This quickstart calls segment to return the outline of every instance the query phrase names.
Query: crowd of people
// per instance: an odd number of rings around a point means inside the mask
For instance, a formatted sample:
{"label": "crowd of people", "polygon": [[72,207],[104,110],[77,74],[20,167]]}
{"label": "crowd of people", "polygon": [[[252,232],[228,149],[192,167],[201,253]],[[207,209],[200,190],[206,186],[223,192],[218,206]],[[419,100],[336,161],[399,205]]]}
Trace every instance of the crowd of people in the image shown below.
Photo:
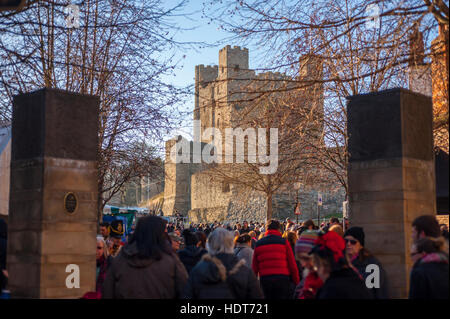
{"label": "crowd of people", "polygon": [[[386,299],[390,298],[389,279],[381,263],[365,246],[365,229],[356,226],[350,227],[345,220],[341,223],[337,218],[330,219],[328,223],[317,226],[310,220],[297,224],[288,219],[284,221],[270,220],[266,224],[255,222],[231,223],[192,224],[185,228],[182,223],[169,223],[156,215],[140,218],[134,231],[127,239],[126,244],[119,239],[123,237],[123,226],[120,221],[102,225],[97,242],[97,291],[92,294],[86,294],[85,298],[115,298],[226,299]],[[411,258],[414,264],[410,276],[409,299],[445,299],[449,298],[448,285],[449,268],[448,245],[448,229],[439,224],[434,216],[424,215],[415,219],[411,226],[412,237]],[[366,280],[370,274],[367,270],[369,265],[379,268],[378,285],[367,286]]]}
{"label": "crowd of people", "polygon": [[[366,240],[364,229],[356,226],[349,227],[348,222],[333,218],[318,227],[311,219],[298,224],[288,219],[284,221],[271,220],[265,224],[256,222],[229,223],[191,224],[187,227],[181,222],[169,222],[159,216],[146,216],[140,218],[130,234],[125,236],[123,222],[119,220],[101,224],[97,240],[96,261],[96,291],[85,294],[83,298],[124,298],[211,299],[215,298],[256,299],[387,299],[391,297],[388,277],[380,261],[365,246]],[[409,283],[409,299],[449,299],[449,258],[448,229],[446,225],[439,225],[435,217],[431,215],[422,215],[411,223],[411,257],[412,267]],[[7,287],[8,275],[6,268],[7,224],[0,218],[0,283],[2,291]],[[378,285],[367,286],[367,280],[371,273],[366,270],[375,265],[379,270]]]}

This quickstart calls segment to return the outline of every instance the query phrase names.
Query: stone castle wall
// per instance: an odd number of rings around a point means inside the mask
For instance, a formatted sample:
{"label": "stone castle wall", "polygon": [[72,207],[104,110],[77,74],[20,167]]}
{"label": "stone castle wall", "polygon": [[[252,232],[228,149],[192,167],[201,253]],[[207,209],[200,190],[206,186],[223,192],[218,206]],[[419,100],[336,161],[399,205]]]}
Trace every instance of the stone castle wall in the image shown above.
{"label": "stone castle wall", "polygon": [[[241,222],[245,220],[250,221],[265,222],[266,218],[266,202],[265,195],[253,191],[248,194],[234,194],[227,206],[205,207],[198,206],[189,211],[188,215],[191,221],[195,223],[212,222],[216,221],[233,223],[237,222]],[[322,192],[323,204],[320,208],[320,220],[322,221],[329,216],[333,214],[342,214],[342,203],[345,199],[345,194],[342,189],[332,192]],[[274,195],[273,202],[273,218],[283,220],[289,217],[292,221],[296,219],[294,212],[295,206],[295,198],[288,193],[282,193]],[[317,201],[318,195],[318,191],[304,191],[299,193],[299,200],[301,204],[301,210],[302,214],[297,217],[300,222],[309,219],[313,219],[316,224],[318,215]]]}
{"label": "stone castle wall", "polygon": [[173,139],[166,142],[166,159],[164,167],[165,173],[164,202],[163,208],[162,208],[164,215],[173,215],[176,211],[182,214],[186,214],[191,204],[190,201],[190,177],[193,163],[173,163],[170,158],[170,151],[172,147],[179,139]]}
{"label": "stone castle wall", "polygon": [[[169,160],[168,151],[174,144],[176,139],[166,142],[165,186],[164,193],[164,215],[173,215],[175,210],[189,216],[192,222],[212,222],[216,220],[232,222],[250,220],[264,222],[266,217],[266,200],[265,195],[254,191],[244,191],[236,185],[230,185],[209,174],[205,165],[189,163],[174,164]],[[228,46],[219,50],[219,64],[212,66],[197,65],[195,69],[195,97],[194,120],[200,120],[202,133],[208,128],[218,128],[225,138],[224,129],[228,127],[238,127],[245,128],[246,124],[240,118],[244,113],[249,117],[245,110],[251,104],[252,93],[241,93],[264,90],[273,85],[287,85],[289,77],[280,73],[267,72],[258,74],[249,69],[248,49]],[[273,217],[283,219],[287,217],[295,218],[294,212],[295,200],[290,191],[287,190],[273,196]],[[302,214],[299,219],[317,218],[317,190],[300,192],[299,197],[302,204]],[[321,208],[321,215],[325,216],[330,214],[342,212],[342,203],[345,197],[344,192],[342,190],[332,193],[323,194],[324,204]],[[316,109],[320,111],[323,106],[323,85],[316,85],[311,88],[312,92],[302,92],[312,99]],[[305,66],[301,71],[301,75],[307,79],[312,79],[322,72],[319,64],[306,61]],[[201,138],[201,143],[210,143],[213,138]],[[270,81],[274,79],[282,80],[279,82]],[[336,189],[335,185],[329,189]]]}
{"label": "stone castle wall", "polygon": [[205,208],[228,207],[231,197],[231,191],[229,186],[224,183],[218,181],[208,174],[208,171],[201,172],[197,172],[191,176],[191,205],[192,209]]}

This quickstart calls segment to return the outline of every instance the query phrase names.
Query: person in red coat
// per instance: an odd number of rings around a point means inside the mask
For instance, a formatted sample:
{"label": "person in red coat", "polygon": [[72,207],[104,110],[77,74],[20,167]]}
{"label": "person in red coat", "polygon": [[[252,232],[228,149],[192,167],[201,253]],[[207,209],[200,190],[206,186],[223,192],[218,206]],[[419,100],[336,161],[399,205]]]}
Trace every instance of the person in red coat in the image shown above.
{"label": "person in red coat", "polygon": [[259,275],[262,288],[266,299],[292,299],[294,289],[299,282],[299,274],[294,255],[291,247],[288,241],[282,237],[280,230],[280,223],[275,220],[271,220],[268,224],[265,236],[256,243],[252,263],[252,268],[256,275]]}

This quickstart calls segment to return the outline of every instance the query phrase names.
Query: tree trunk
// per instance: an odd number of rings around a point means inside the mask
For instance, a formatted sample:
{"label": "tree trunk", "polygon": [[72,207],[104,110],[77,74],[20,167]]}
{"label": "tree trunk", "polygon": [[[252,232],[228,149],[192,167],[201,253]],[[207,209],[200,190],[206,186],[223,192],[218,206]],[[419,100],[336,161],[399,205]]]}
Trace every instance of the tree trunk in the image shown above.
{"label": "tree trunk", "polygon": [[266,222],[270,221],[272,218],[273,209],[272,202],[272,193],[268,193],[270,194],[267,194],[267,209]]}

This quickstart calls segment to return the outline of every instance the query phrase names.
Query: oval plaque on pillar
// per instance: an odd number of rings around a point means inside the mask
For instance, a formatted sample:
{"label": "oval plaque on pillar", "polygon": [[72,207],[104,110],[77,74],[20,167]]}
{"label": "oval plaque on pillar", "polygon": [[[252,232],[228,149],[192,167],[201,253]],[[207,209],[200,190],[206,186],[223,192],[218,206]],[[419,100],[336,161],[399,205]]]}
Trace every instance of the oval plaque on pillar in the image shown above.
{"label": "oval plaque on pillar", "polygon": [[78,199],[74,192],[67,192],[64,198],[64,206],[65,212],[69,214],[73,214],[76,212],[78,205]]}

